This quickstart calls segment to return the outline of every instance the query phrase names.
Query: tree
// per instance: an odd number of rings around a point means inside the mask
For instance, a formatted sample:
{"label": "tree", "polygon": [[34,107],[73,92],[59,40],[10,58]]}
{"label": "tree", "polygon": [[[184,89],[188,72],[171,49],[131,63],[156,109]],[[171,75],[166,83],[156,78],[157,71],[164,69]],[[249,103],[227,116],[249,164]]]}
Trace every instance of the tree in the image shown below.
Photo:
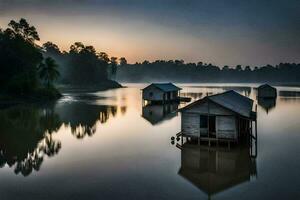
{"label": "tree", "polygon": [[229,70],[229,66],[225,65],[222,70],[227,71]]}
{"label": "tree", "polygon": [[13,20],[12,19],[8,25],[11,29],[6,30],[9,31],[13,31],[13,33],[17,35],[22,37],[23,38],[27,41],[33,43],[37,40],[38,42],[40,39],[35,27],[34,26],[30,26],[28,22],[23,18],[22,18],[18,21],[20,22],[17,22]]}
{"label": "tree", "polygon": [[116,76],[118,61],[117,63],[118,59],[117,57],[111,57],[110,62],[110,66],[109,64],[110,68],[110,77],[113,81],[114,80]]}
{"label": "tree", "polygon": [[197,67],[202,67],[203,65],[203,61],[202,63],[201,61],[197,63]]}
{"label": "tree", "polygon": [[251,70],[250,66],[246,66],[245,69],[246,72],[251,72]]}
{"label": "tree", "polygon": [[184,64],[184,60],[176,60],[174,61],[176,65],[183,65]]}
{"label": "tree", "polygon": [[143,65],[147,65],[151,63],[147,60],[144,60],[142,64]]}
{"label": "tree", "polygon": [[58,70],[58,66],[55,61],[51,57],[47,57],[44,62],[45,63],[41,63],[39,67],[39,75],[42,80],[44,80],[47,85],[48,88],[50,88],[55,80],[57,80],[59,76],[60,75]]}
{"label": "tree", "polygon": [[49,42],[44,43],[43,46],[44,50],[49,54],[53,55],[57,55],[61,54],[61,52],[59,48],[56,44],[53,43],[48,41]]}
{"label": "tree", "polygon": [[242,71],[242,69],[241,65],[237,65],[235,69],[237,71]]}
{"label": "tree", "polygon": [[111,57],[110,62],[112,65],[117,65],[118,63],[117,62],[118,58],[116,57]]}
{"label": "tree", "polygon": [[93,85],[101,83],[108,80],[108,67],[110,59],[106,53],[102,52],[98,53],[93,46],[85,46],[82,42],[77,42],[70,46],[70,51],[64,55],[64,68],[66,69],[63,78],[66,83],[72,84],[89,85]]}
{"label": "tree", "polygon": [[43,59],[43,56],[40,50],[34,43],[37,40],[39,40],[39,36],[34,27],[29,25],[25,19],[21,19],[18,23],[12,20],[9,24],[9,27],[5,30],[0,32],[0,59],[1,63],[0,68],[0,88],[4,89],[6,92],[10,92],[18,94],[21,94],[33,92],[38,86],[37,69],[38,66]]}
{"label": "tree", "polygon": [[120,66],[124,66],[127,65],[127,61],[125,57],[121,57],[119,60],[119,64]]}
{"label": "tree", "polygon": [[103,61],[105,63],[109,63],[110,61],[108,54],[104,52],[100,52],[98,55],[98,56],[102,62]]}

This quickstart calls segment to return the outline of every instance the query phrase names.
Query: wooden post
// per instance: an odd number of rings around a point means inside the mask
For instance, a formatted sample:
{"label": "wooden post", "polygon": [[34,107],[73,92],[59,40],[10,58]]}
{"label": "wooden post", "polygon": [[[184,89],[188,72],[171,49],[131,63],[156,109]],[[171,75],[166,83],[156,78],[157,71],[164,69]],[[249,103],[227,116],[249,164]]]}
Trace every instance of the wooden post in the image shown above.
{"label": "wooden post", "polygon": [[240,138],[241,134],[240,125],[240,121],[241,121],[239,117],[237,121],[238,123],[238,141]]}
{"label": "wooden post", "polygon": [[183,146],[183,137],[184,137],[182,133],[181,135],[181,146]]}
{"label": "wooden post", "polygon": [[257,120],[255,120],[255,137],[257,141]]}
{"label": "wooden post", "polygon": [[207,121],[207,128],[208,134],[208,138],[210,138],[209,127],[209,117],[210,113],[209,104],[209,99],[207,102],[208,106],[208,110]]}
{"label": "wooden post", "polygon": [[201,115],[199,115],[199,132],[198,141],[198,145],[200,145],[201,129]]}
{"label": "wooden post", "polygon": [[[250,145],[252,148],[252,141],[253,139],[251,131],[249,129],[250,141]],[[249,123],[249,122],[248,121],[248,123]],[[251,123],[252,123],[252,122],[251,121]]]}

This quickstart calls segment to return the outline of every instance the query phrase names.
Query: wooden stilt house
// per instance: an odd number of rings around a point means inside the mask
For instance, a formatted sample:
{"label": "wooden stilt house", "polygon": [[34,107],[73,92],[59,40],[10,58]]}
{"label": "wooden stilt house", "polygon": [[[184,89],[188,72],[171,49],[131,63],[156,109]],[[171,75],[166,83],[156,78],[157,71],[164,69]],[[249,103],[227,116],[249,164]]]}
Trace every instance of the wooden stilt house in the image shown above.
{"label": "wooden stilt house", "polygon": [[226,92],[219,94],[208,96],[205,97],[188,105],[180,110],[181,114],[181,133],[183,137],[198,138],[201,142],[202,140],[211,141],[230,141],[237,142],[241,139],[252,135],[252,122],[256,120],[256,114],[253,110],[253,100],[250,99],[232,90]]}

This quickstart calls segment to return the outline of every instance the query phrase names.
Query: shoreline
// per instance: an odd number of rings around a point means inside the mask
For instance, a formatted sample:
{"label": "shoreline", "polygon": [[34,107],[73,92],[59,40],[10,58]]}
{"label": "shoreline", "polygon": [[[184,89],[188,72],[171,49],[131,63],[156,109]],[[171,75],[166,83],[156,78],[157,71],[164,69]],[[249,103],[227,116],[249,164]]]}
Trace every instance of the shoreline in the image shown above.
{"label": "shoreline", "polygon": [[113,81],[105,84],[90,85],[86,86],[62,85],[57,87],[57,94],[39,93],[38,91],[37,93],[20,95],[8,93],[0,93],[0,109],[3,108],[9,107],[22,104],[42,104],[54,102],[58,100],[62,97],[63,97],[63,93],[68,92],[92,92],[103,91],[112,89],[123,88],[123,86],[117,82]]}
{"label": "shoreline", "polygon": [[123,88],[125,86],[123,86],[119,83],[115,81],[114,81],[103,84],[85,85],[78,85],[62,84],[57,86],[57,89],[61,92],[63,93],[68,92],[95,92],[108,90],[113,89]]}

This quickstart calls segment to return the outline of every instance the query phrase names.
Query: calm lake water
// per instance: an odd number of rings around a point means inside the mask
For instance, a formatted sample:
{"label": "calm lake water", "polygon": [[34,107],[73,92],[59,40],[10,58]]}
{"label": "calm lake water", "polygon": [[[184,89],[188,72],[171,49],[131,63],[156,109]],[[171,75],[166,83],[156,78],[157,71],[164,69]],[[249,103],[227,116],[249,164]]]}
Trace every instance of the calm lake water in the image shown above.
{"label": "calm lake water", "polygon": [[[209,199],[291,199],[300,199],[300,88],[278,87],[279,95],[275,101],[261,101],[257,107],[258,125],[257,157],[249,157],[247,149],[234,147],[230,150],[200,147],[181,146],[182,150],[171,144],[170,138],[180,131],[180,115],[173,111],[185,105],[173,105],[166,108],[158,107],[143,107],[140,89],[145,85],[129,84],[127,88],[94,93],[66,93],[62,99],[52,105],[17,106],[0,110],[0,199],[109,199]],[[180,85],[183,89],[180,95],[190,97],[194,100],[201,98],[208,94],[213,94],[233,89],[256,100],[255,85],[195,85]],[[186,170],[187,165],[192,170]]]}

